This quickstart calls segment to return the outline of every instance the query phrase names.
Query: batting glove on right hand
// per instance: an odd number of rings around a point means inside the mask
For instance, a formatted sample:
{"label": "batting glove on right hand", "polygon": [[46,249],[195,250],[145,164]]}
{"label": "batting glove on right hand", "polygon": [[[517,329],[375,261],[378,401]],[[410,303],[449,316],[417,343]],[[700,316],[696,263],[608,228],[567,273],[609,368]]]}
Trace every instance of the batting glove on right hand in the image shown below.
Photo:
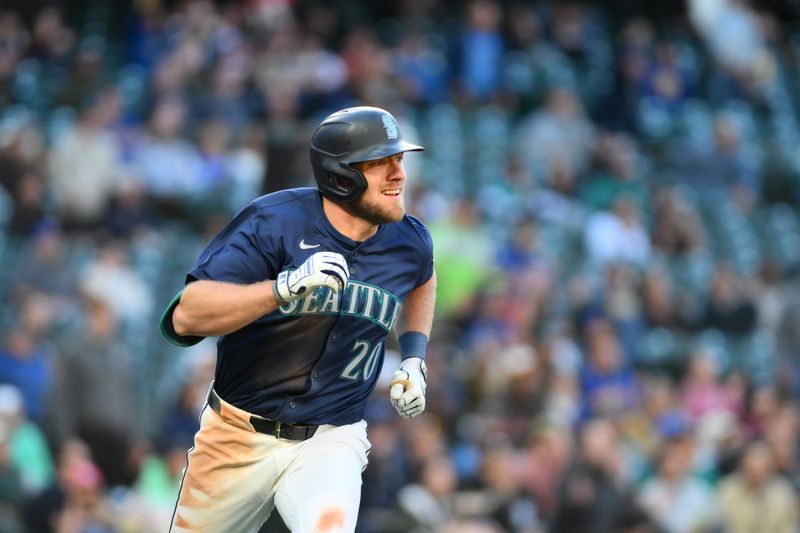
{"label": "batting glove on right hand", "polygon": [[309,257],[300,267],[292,271],[284,271],[279,273],[277,278],[273,283],[273,292],[278,302],[282,305],[305,297],[318,287],[327,287],[336,292],[344,289],[349,277],[349,270],[346,260],[341,254],[333,252],[317,252]]}
{"label": "batting glove on right hand", "polygon": [[410,357],[402,361],[398,369],[394,374],[390,383],[390,397],[392,404],[400,415],[407,419],[415,417],[425,410],[425,397],[427,378],[427,372],[424,360],[417,357]]}

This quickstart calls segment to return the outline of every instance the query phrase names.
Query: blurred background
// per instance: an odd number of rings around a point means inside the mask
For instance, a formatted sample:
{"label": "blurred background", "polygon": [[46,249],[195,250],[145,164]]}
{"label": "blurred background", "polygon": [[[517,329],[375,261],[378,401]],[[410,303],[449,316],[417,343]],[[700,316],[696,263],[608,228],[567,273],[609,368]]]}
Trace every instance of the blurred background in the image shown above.
{"label": "blurred background", "polygon": [[[160,336],[158,320],[206,241],[247,201],[265,192],[313,183],[306,149],[313,127],[331,111],[360,103],[384,107],[396,114],[406,137],[428,148],[407,158],[409,211],[424,220],[433,235],[439,283],[436,320],[429,350],[428,411],[411,422],[395,416],[382,379],[367,412],[373,448],[365,477],[358,532],[544,533],[671,532],[798,532],[800,347],[800,38],[800,1],[564,2],[398,0],[392,3],[298,0],[2,1],[0,14],[0,533],[164,532],[168,527],[185,459],[215,364],[213,339],[190,349],[176,349]],[[393,371],[398,354],[388,351],[384,370]],[[285,531],[275,516],[262,531]]]}

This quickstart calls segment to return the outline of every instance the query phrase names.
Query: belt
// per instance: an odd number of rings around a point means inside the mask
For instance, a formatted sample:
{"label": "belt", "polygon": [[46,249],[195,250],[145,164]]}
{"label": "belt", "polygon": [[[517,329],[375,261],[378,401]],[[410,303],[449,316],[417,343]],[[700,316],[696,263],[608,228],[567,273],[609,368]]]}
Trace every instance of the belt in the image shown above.
{"label": "belt", "polygon": [[[288,423],[267,419],[254,415],[250,415],[249,421],[257,433],[272,435],[277,438],[300,441],[306,440],[312,437],[319,426],[313,425],[307,425]],[[211,386],[208,396],[208,404],[214,412],[221,416],[221,399]]]}

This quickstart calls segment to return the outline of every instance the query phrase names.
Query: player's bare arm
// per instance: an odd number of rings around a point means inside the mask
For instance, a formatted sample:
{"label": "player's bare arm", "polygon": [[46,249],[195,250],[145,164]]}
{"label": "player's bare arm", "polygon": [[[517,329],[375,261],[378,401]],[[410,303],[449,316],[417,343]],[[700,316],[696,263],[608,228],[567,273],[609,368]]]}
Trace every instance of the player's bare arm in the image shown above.
{"label": "player's bare arm", "polygon": [[428,281],[416,288],[408,295],[398,315],[398,319],[396,330],[398,336],[410,331],[415,331],[423,333],[426,337],[430,336],[434,313],[436,289],[436,277],[435,272]]}
{"label": "player's bare arm", "polygon": [[272,280],[246,285],[207,280],[198,280],[186,286],[173,315],[173,323],[176,334],[183,336],[215,336],[224,335],[238,330],[277,308],[278,304],[272,289]]}
{"label": "player's bare arm", "polygon": [[334,291],[343,290],[349,277],[347,262],[341,254],[323,251],[311,255],[299,268],[281,272],[276,279],[247,285],[240,285],[216,281],[200,280],[187,286],[173,315],[173,326],[177,334],[183,336],[216,336],[229,334],[238,330],[280,306],[305,297],[318,287],[327,287]]}
{"label": "player's bare arm", "polygon": [[427,383],[427,372],[424,360],[427,340],[430,334],[434,312],[436,280],[434,272],[429,280],[412,291],[407,298],[398,317],[398,341],[400,346],[401,360],[400,366],[394,374],[390,383],[390,400],[400,416],[407,419],[412,418],[422,413],[426,407],[425,396]]}

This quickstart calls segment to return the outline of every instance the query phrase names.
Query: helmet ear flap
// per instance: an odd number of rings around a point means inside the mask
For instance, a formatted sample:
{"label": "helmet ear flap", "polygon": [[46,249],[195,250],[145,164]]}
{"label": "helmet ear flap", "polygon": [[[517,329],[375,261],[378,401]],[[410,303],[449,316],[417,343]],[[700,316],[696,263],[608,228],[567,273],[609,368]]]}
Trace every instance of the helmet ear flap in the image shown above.
{"label": "helmet ear flap", "polygon": [[333,157],[321,155],[317,152],[313,169],[317,183],[321,190],[334,199],[345,202],[352,202],[367,189],[367,182],[361,171]]}
{"label": "helmet ear flap", "polygon": [[347,163],[339,162],[339,168],[342,170],[336,175],[340,178],[344,178],[350,184],[350,189],[354,191],[354,196],[351,198],[354,199],[362,194],[367,189],[368,185],[367,181],[362,171],[354,167]]}

